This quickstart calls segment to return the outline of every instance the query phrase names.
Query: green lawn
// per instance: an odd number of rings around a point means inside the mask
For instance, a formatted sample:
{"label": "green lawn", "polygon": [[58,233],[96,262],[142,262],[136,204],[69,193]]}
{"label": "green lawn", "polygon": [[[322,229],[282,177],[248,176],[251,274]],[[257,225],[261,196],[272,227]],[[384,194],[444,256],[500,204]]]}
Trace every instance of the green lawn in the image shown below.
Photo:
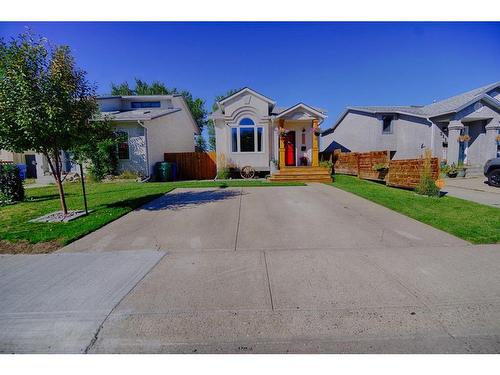
{"label": "green lawn", "polygon": [[[261,180],[229,180],[225,181],[201,181],[162,183],[146,183],[126,182],[104,183],[90,183],[86,185],[89,210],[93,210],[88,216],[79,218],[68,223],[30,223],[29,220],[60,209],[58,192],[55,186],[26,189],[27,200],[17,204],[0,207],[0,240],[4,241],[0,245],[0,254],[3,246],[4,252],[9,252],[6,248],[17,242],[22,243],[24,247],[28,247],[25,252],[31,252],[27,243],[34,244],[46,243],[51,245],[45,250],[49,251],[75,240],[95,230],[127,213],[145,203],[162,195],[176,188],[186,187],[195,188],[211,187],[274,186],[304,186],[300,183],[271,183]],[[65,187],[68,209],[84,209],[80,183],[66,183]]]}
{"label": "green lawn", "polygon": [[448,196],[434,198],[418,195],[412,191],[388,187],[382,184],[345,175],[335,175],[335,181],[332,185],[343,190],[350,192],[434,227],[476,244],[495,243],[500,243],[500,209]]}

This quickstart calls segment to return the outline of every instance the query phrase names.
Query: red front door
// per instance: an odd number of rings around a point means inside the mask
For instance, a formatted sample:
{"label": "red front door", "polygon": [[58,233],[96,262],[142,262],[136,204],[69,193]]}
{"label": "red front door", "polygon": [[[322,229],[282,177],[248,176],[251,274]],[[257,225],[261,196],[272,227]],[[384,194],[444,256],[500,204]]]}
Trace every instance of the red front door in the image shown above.
{"label": "red front door", "polygon": [[295,152],[295,131],[289,131],[286,136],[285,143],[285,165],[288,166],[294,166],[296,165]]}

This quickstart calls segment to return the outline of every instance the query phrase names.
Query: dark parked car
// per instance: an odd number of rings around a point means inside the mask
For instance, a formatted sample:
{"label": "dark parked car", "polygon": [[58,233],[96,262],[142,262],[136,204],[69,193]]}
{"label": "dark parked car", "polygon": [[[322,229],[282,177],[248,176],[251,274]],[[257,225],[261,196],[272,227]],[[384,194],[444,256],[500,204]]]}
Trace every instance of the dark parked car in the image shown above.
{"label": "dark parked car", "polygon": [[500,157],[496,157],[498,158],[491,159],[486,162],[484,168],[484,175],[489,178],[488,179],[488,184],[491,186],[500,187]]}

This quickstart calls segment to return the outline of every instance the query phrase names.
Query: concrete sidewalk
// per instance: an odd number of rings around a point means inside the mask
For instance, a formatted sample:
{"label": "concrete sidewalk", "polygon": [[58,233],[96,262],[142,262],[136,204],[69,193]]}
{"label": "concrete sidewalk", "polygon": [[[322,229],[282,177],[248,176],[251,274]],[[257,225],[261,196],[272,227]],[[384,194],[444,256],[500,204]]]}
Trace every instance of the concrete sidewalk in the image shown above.
{"label": "concrete sidewalk", "polygon": [[101,353],[324,353],[500,353],[500,246],[472,246],[338,250],[284,250],[192,252],[167,255],[119,305],[106,320],[90,352]]}
{"label": "concrete sidewalk", "polygon": [[121,300],[164,255],[164,253],[150,251],[132,252],[127,251],[103,254],[91,253],[36,255],[0,255],[0,353],[83,353],[91,345],[102,323],[111,311]]}
{"label": "concrete sidewalk", "polygon": [[490,186],[486,184],[487,180],[485,177],[475,177],[473,178],[447,178],[445,181],[445,186],[442,190],[451,196],[498,208],[500,208],[500,188]]}
{"label": "concrete sidewalk", "polygon": [[176,190],[113,222],[54,254],[33,256],[0,256],[0,352],[174,353],[470,353],[500,353],[500,245],[476,246],[356,196],[327,185],[314,184],[304,187],[284,187]]}

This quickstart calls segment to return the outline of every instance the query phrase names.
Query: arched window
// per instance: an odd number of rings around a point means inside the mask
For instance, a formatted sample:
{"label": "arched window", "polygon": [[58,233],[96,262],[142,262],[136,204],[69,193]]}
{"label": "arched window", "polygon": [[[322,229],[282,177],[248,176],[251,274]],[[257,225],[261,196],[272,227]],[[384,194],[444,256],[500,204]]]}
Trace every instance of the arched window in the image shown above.
{"label": "arched window", "polygon": [[240,120],[239,124],[240,126],[243,125],[248,125],[252,126],[255,125],[254,121],[252,119],[248,118],[244,118]]}
{"label": "arched window", "polygon": [[232,148],[232,152],[263,152],[263,127],[257,127],[252,119],[247,117],[244,117],[239,121],[237,125],[231,128]]}

